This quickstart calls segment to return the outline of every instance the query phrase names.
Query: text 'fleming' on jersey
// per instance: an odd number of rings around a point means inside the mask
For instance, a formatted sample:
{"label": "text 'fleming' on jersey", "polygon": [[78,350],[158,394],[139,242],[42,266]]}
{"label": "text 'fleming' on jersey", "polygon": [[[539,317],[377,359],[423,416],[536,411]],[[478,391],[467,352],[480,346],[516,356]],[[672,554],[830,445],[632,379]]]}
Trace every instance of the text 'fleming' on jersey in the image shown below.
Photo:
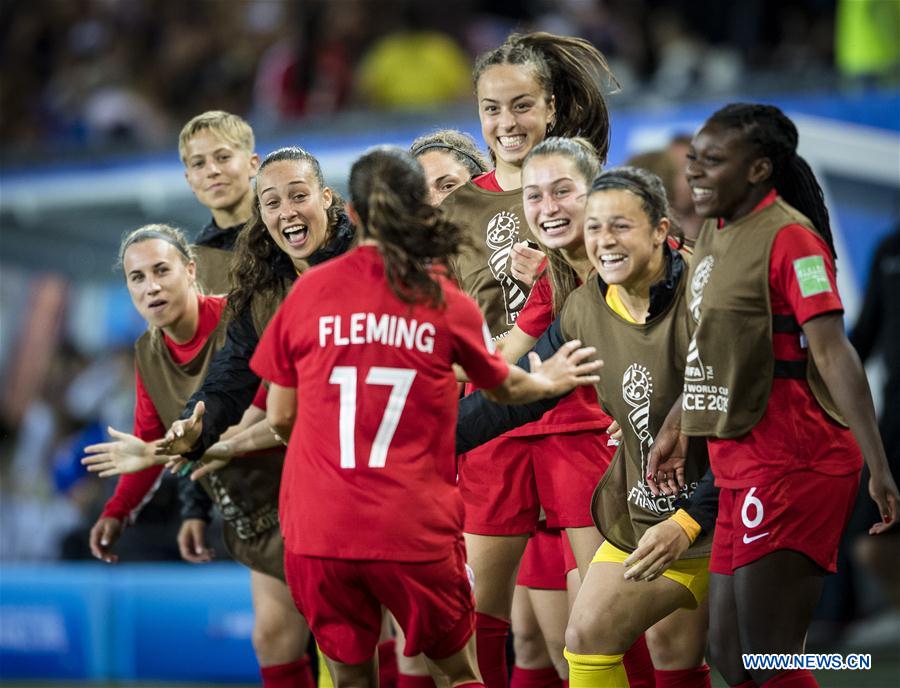
{"label": "text 'fleming' on jersey", "polygon": [[366,313],[352,313],[346,324],[341,315],[327,315],[319,317],[319,347],[361,345],[376,343],[397,348],[415,349],[423,353],[433,353],[434,345],[435,326],[429,322],[419,323],[416,319],[408,320],[401,316],[384,314]]}

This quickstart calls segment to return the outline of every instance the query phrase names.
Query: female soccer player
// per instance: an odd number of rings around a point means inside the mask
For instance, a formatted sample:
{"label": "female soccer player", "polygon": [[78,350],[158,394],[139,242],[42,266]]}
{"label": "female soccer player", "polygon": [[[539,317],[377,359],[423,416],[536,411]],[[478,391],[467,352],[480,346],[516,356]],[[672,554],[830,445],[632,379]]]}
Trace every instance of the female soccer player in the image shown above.
{"label": "female soccer player", "polygon": [[444,129],[417,138],[410,147],[410,152],[423,167],[429,191],[429,202],[436,207],[453,191],[467,182],[473,177],[486,173],[490,168],[489,164],[477,147],[474,140],[468,135],[456,130]]}
{"label": "female soccer player", "polygon": [[816,686],[809,671],[745,670],[741,660],[744,653],[802,653],[810,617],[820,595],[825,572],[834,570],[839,539],[854,502],[863,457],[871,471],[869,490],[884,520],[869,531],[879,534],[896,523],[900,498],[887,466],[868,387],[858,358],[846,338],[835,280],[834,249],[823,194],[808,164],[797,153],[798,132],[790,119],[774,106],[734,103],[713,114],[692,141],[686,171],[697,213],[708,219],[700,233],[689,278],[691,344],[685,374],[680,430],[687,435],[708,437],[709,459],[720,493],[710,572],[711,649],[716,665],[731,686]]}
{"label": "female soccer player", "polygon": [[[530,376],[509,367],[494,349],[477,307],[448,282],[425,269],[426,260],[445,260],[459,250],[461,231],[427,203],[427,189],[421,166],[399,148],[377,148],[352,165],[349,187],[363,246],[302,276],[268,327],[253,358],[253,369],[271,382],[267,414],[278,434],[290,438],[280,503],[289,584],[298,606],[310,621],[321,650],[329,658],[336,685],[375,685],[373,654],[379,636],[382,604],[395,616],[406,634],[406,655],[424,652],[455,685],[481,685],[473,654],[473,610],[462,542],[462,504],[456,487],[452,440],[445,430],[455,421],[456,385],[451,365],[457,361],[491,396],[508,403],[555,395],[590,380],[599,363],[579,363],[591,352],[574,342]],[[410,519],[384,507],[402,503]],[[344,288],[350,280],[367,285],[350,293]]]}
{"label": "female soccer player", "polygon": [[[137,395],[134,436],[109,429],[114,441],[86,448],[88,470],[100,472],[102,477],[140,470],[159,479],[161,467],[153,468],[155,441],[162,437],[168,424],[176,418],[188,396],[201,381],[212,356],[221,346],[225,337],[224,297],[199,295],[195,285],[195,262],[193,252],[181,232],[166,225],[148,225],[126,235],[118,254],[133,304],[151,328],[135,343]],[[297,612],[284,582],[282,541],[273,497],[277,494],[284,454],[276,450],[242,461],[205,480],[204,486],[223,513],[225,542],[232,556],[250,569],[255,615],[253,640],[265,687],[273,688],[313,684],[305,651],[308,638],[307,624]],[[129,494],[130,486],[120,481],[98,524],[107,542],[92,538],[91,546],[97,557],[113,563],[112,545],[124,519],[118,517],[119,508],[127,515],[137,511],[122,505],[138,505],[142,496]]]}
{"label": "female soccer player", "polygon": [[[568,295],[594,271],[585,249],[584,228],[585,201],[590,184],[601,167],[592,147],[586,140],[552,137],[535,146],[522,165],[523,201],[526,219],[548,261],[546,268],[535,283],[526,303],[509,335],[503,341],[502,350],[507,361],[514,362],[528,351],[559,314]],[[590,549],[583,556],[585,570],[602,539],[590,519],[589,505],[594,488],[612,460],[613,453],[598,431],[606,430],[614,421],[599,408],[593,390],[575,390],[539,421],[548,431],[547,437],[533,436],[528,440],[535,451],[553,459],[548,463],[553,482],[569,501],[581,507],[588,525],[573,534],[575,539]],[[652,684],[652,664],[645,648],[644,637],[640,637],[634,650],[627,653],[625,662],[633,686]],[[565,624],[558,639],[559,655],[555,659],[567,678],[568,667],[562,654]],[[567,456],[567,461],[557,460],[556,454]]]}
{"label": "female soccer player", "polygon": [[161,454],[182,454],[193,460],[200,458],[228,427],[238,422],[256,393],[260,380],[249,367],[249,361],[265,327],[298,276],[307,269],[345,252],[354,241],[354,229],[343,209],[343,201],[325,183],[319,162],[313,155],[298,147],[286,147],[272,152],[261,162],[257,179],[257,212],[238,238],[233,275],[235,287],[229,297],[230,320],[226,341],[220,353],[215,356],[203,384],[187,403],[182,418],[172,424],[157,451]]}
{"label": "female soccer player", "polygon": [[[537,351],[550,351],[565,337],[578,333],[604,354],[604,369],[596,389],[601,405],[619,422],[624,436],[610,467],[596,489],[591,507],[596,525],[606,539],[594,557],[575,604],[565,636],[571,686],[626,686],[623,654],[645,630],[656,668],[656,686],[709,685],[709,671],[703,661],[706,638],[706,570],[709,539],[699,539],[660,579],[639,583],[626,580],[621,562],[635,549],[645,530],[675,511],[674,498],[654,498],[646,483],[646,465],[653,438],[681,391],[682,371],[671,364],[687,354],[688,338],[684,317],[688,306],[684,293],[685,261],[671,246],[667,236],[671,226],[664,188],[656,176],[635,168],[617,168],[601,173],[592,184],[585,211],[584,234],[587,257],[598,273],[569,296],[558,319],[536,344]],[[550,403],[519,409],[488,406],[475,394],[462,402],[458,447],[461,451],[544,410]],[[684,468],[690,490],[707,468],[703,442],[693,441]]]}
{"label": "female soccer player", "polygon": [[[478,58],[473,78],[482,133],[496,168],[451,193],[442,205],[451,220],[461,226],[470,246],[460,253],[454,267],[462,289],[478,302],[494,338],[503,338],[514,325],[528,295],[528,286],[512,276],[508,263],[515,243],[534,238],[525,222],[522,208],[521,166],[527,154],[548,135],[583,136],[592,143],[603,161],[608,148],[609,118],[602,91],[607,82],[615,83],[600,52],[585,40],[543,33],[510,36],[502,45]],[[466,534],[469,562],[475,572],[479,662],[486,682],[492,688],[506,688],[505,650],[516,570],[529,535],[534,531],[542,504],[551,526],[573,527],[588,535],[590,541],[571,540],[578,564],[585,568],[596,545],[586,506],[553,496],[551,464],[528,453],[528,435],[548,433],[539,423],[532,429],[521,429],[517,438],[503,438],[460,458],[460,485],[466,506]],[[497,475],[515,476],[516,489],[509,489],[510,479],[498,480]]]}

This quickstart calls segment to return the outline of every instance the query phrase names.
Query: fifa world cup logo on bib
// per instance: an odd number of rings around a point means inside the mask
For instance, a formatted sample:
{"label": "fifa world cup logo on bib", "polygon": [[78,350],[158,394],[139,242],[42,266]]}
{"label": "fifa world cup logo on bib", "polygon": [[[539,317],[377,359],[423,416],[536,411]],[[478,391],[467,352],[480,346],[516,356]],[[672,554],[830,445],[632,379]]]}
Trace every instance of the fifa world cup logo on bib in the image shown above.
{"label": "fifa world cup logo on bib", "polygon": [[506,211],[499,211],[488,223],[486,233],[486,241],[488,248],[492,251],[489,261],[490,270],[494,278],[501,286],[506,316],[506,324],[510,327],[515,324],[516,317],[526,301],[527,295],[522,289],[507,273],[507,267],[513,244],[518,237],[519,220],[514,213]]}
{"label": "fifa world cup logo on bib", "polygon": [[[715,261],[714,256],[708,255],[698,264],[691,281],[690,288],[691,297],[689,304],[689,310],[695,326],[700,322],[701,312],[700,308],[704,291],[710,277]],[[706,372],[699,353],[695,334],[692,338],[687,353],[685,373],[685,379],[694,382],[706,380]]]}
{"label": "fifa world cup logo on bib", "polygon": [[[641,460],[641,476],[646,475],[648,451],[653,444],[653,438],[649,428],[650,399],[653,391],[653,381],[648,369],[640,364],[632,363],[623,375],[622,386],[623,399],[633,408],[627,416],[632,430],[640,442]],[[644,487],[643,479],[640,486]]]}

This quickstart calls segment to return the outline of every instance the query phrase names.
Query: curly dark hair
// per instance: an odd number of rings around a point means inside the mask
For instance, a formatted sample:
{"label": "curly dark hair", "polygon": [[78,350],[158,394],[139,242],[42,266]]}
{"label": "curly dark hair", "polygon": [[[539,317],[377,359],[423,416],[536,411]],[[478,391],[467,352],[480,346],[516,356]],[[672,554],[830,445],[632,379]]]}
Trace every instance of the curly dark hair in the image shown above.
{"label": "curly dark hair", "polygon": [[[282,278],[286,274],[291,274],[294,268],[289,256],[282,251],[272,239],[262,220],[258,196],[256,196],[251,217],[241,230],[236,240],[230,270],[231,283],[235,285],[229,295],[228,307],[234,316],[248,308],[255,294],[262,294],[278,298],[285,296],[290,285]],[[288,160],[302,162],[309,165],[321,189],[325,184],[320,164],[313,155],[299,147],[286,147],[274,151],[265,157],[259,168],[260,173],[271,163]],[[327,210],[328,230],[326,241],[330,240],[344,210],[343,200],[333,192],[333,202]]]}
{"label": "curly dark hair", "polygon": [[424,171],[416,159],[399,147],[381,146],[368,151],[352,165],[349,182],[350,198],[359,217],[363,236],[376,239],[384,259],[386,272],[392,291],[403,301],[409,303],[426,302],[435,307],[443,304],[443,292],[428,266],[429,261],[443,261],[457,254],[464,241],[461,229],[444,218],[443,212],[429,204]]}

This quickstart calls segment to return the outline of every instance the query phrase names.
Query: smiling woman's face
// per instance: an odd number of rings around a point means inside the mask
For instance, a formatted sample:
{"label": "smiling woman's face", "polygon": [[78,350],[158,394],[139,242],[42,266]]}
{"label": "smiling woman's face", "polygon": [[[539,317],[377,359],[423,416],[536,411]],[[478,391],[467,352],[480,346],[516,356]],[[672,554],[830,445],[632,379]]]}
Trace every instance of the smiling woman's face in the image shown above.
{"label": "smiling woman's face", "polygon": [[667,236],[667,224],[661,223],[654,227],[638,196],[630,191],[621,189],[610,189],[591,193],[587,202],[584,225],[584,238],[589,260],[605,283],[621,285],[628,287],[645,282],[652,273],[654,257],[660,257],[660,248]]}
{"label": "smiling woman's face", "polygon": [[332,191],[327,187],[322,188],[311,165],[306,160],[281,160],[267,165],[258,175],[257,186],[262,220],[276,245],[290,257],[295,264],[304,260],[326,243],[328,236],[328,220],[327,211],[333,200]]}
{"label": "smiling woman's face", "polygon": [[578,171],[576,163],[565,155],[538,155],[530,159],[523,169],[522,177],[523,189],[523,204],[527,221],[531,230],[545,247],[553,249],[573,248],[582,245],[585,204],[588,183]]}

